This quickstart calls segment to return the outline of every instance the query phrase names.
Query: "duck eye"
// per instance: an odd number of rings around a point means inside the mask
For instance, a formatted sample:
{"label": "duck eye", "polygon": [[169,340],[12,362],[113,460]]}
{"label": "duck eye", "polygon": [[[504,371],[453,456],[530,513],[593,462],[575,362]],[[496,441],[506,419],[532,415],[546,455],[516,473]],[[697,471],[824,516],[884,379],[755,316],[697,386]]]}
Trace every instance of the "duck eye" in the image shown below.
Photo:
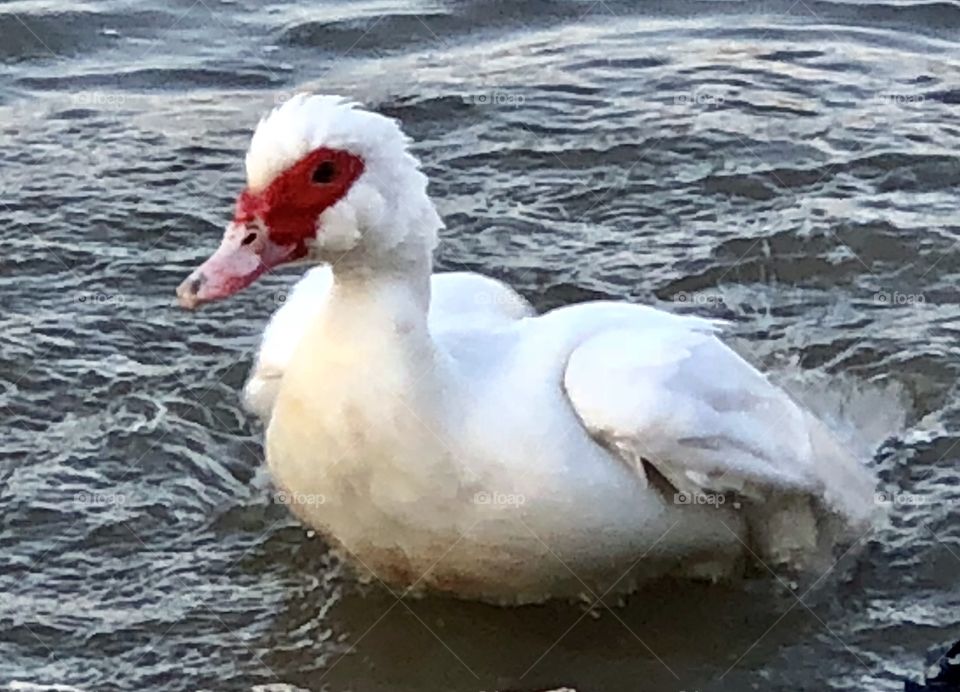
{"label": "duck eye", "polygon": [[336,173],[335,167],[332,161],[322,161],[314,171],[312,177],[312,181],[315,183],[323,184],[332,182]]}

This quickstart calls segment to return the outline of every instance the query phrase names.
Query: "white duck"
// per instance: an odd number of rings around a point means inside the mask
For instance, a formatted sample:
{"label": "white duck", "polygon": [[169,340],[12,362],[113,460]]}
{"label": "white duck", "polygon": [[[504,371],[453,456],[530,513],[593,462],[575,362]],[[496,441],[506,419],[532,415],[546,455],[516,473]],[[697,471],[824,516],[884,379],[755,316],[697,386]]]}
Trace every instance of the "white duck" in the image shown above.
{"label": "white duck", "polygon": [[630,590],[641,579],[670,574],[717,577],[731,573],[750,552],[771,563],[812,564],[867,527],[873,516],[873,478],[818,421],[717,338],[718,323],[624,303],[595,301],[536,315],[510,287],[473,273],[431,276],[431,256],[442,223],[427,193],[427,182],[397,122],[334,97],[299,95],[273,111],[256,127],[246,159],[247,184],[219,249],[178,288],[181,304],[189,308],[239,291],[275,265],[306,259],[330,266],[310,272],[269,325],[246,398],[267,421],[266,454],[270,471],[304,522],[321,532],[357,564],[393,586],[507,603]]}

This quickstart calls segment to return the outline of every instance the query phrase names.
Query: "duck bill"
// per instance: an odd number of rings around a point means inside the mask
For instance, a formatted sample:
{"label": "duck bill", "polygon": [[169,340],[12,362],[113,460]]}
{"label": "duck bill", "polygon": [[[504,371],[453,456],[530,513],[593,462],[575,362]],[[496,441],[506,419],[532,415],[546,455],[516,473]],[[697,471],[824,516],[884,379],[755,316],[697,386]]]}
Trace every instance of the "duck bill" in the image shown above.
{"label": "duck bill", "polygon": [[228,227],[218,249],[183,281],[177,289],[177,295],[180,306],[187,309],[194,309],[202,304],[228,297],[242,290],[254,282],[259,276],[280,264],[297,259],[303,255],[303,249],[296,244],[282,245],[272,241],[264,229],[232,222]]}

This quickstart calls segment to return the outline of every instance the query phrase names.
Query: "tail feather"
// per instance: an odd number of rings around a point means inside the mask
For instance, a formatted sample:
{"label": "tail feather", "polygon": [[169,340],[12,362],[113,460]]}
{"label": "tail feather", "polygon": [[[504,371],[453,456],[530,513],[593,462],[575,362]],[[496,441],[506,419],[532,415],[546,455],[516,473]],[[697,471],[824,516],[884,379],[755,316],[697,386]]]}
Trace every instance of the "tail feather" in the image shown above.
{"label": "tail feather", "polygon": [[835,565],[838,558],[846,553],[865,535],[878,519],[880,513],[875,494],[876,480],[872,474],[851,451],[844,447],[824,423],[811,414],[804,412],[811,443],[811,462],[816,480],[816,491],[808,493],[778,491],[768,494],[762,503],[750,503],[747,516],[753,550],[762,562],[770,566],[781,566],[796,572],[821,575]]}

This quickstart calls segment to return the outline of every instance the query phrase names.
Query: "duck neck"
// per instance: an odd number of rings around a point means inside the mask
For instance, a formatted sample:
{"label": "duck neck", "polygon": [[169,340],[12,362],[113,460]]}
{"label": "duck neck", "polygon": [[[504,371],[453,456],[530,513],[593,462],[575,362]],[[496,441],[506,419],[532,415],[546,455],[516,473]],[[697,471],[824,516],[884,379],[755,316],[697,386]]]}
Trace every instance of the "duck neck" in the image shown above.
{"label": "duck neck", "polygon": [[334,283],[326,317],[328,327],[341,341],[378,339],[383,343],[403,342],[425,347],[431,339],[426,325],[430,301],[430,280],[432,268],[431,251],[424,247],[414,247],[403,242],[386,257],[379,258],[345,257],[333,265]]}

